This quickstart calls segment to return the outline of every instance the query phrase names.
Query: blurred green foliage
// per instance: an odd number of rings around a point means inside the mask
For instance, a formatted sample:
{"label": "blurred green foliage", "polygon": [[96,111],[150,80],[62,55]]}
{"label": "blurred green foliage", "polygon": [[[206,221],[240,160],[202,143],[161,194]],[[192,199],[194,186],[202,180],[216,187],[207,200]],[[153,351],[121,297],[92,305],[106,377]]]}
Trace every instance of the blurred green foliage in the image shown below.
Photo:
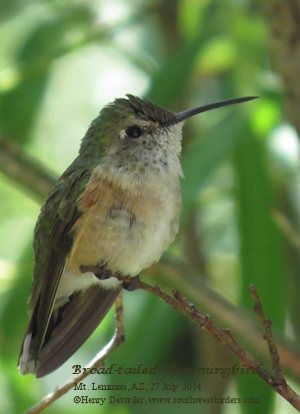
{"label": "blurred green foliage", "polygon": [[[189,240],[195,241],[193,255],[198,257],[197,278],[203,278],[229,301],[248,309],[252,306],[246,289],[250,283],[255,283],[276,330],[284,334],[287,321],[292,332],[299,337],[299,320],[289,314],[299,315],[299,302],[292,286],[299,286],[299,272],[290,276],[290,269],[299,265],[273,219],[272,211],[284,208],[297,228],[299,217],[297,205],[298,159],[294,154],[298,149],[297,137],[282,130],[280,83],[269,67],[267,45],[267,31],[260,11],[252,1],[178,0],[154,1],[98,0],[40,1],[0,0],[0,137],[16,142],[24,149],[61,173],[76,154],[80,139],[90,122],[104,104],[126,93],[147,96],[157,103],[178,110],[226,98],[247,95],[259,95],[261,99],[250,104],[208,113],[192,120],[186,125],[182,160],[185,177],[182,184],[184,206],[181,229],[177,241],[167,254],[169,259],[191,257]],[[71,375],[72,364],[79,363],[85,364],[109,338],[113,331],[112,313],[79,352],[59,370],[42,380],[19,376],[16,366],[19,349],[26,323],[26,301],[29,294],[33,261],[31,246],[33,227],[40,207],[3,175],[0,184],[0,320],[1,324],[0,343],[0,395],[1,405],[7,414],[19,414]],[[207,367],[215,365],[223,351],[217,347],[210,361],[204,345],[214,340],[195,330],[191,323],[155,298],[140,292],[125,294],[126,343],[110,357],[107,364],[116,363],[125,366],[158,366]],[[202,375],[176,376],[151,375],[151,382],[201,382],[201,396],[241,396],[261,398],[262,403],[255,406],[255,413],[290,412],[287,403],[278,400],[275,407],[275,394],[256,377],[242,375],[221,380],[218,389]],[[185,405],[132,406],[126,405],[75,405],[72,400],[76,393],[72,392],[49,409],[49,413],[99,412],[120,414],[161,412],[180,413],[187,409]],[[253,404],[232,405],[188,405],[189,413],[253,413]],[[110,383],[149,381],[149,377],[128,376],[107,376],[100,380]],[[199,395],[199,391],[195,390],[184,395]],[[232,361],[224,360],[224,366],[231,366]],[[274,140],[276,134],[282,141]],[[190,219],[195,224],[191,230]]]}

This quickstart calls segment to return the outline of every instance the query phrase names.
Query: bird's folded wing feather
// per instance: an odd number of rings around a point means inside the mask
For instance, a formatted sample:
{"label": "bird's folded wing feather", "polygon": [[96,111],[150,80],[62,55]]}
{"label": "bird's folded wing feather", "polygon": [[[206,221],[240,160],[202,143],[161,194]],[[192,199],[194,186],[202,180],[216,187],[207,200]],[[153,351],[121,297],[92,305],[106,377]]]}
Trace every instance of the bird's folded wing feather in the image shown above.
{"label": "bird's folded wing feather", "polygon": [[30,346],[30,352],[34,359],[37,357],[43,345],[53,308],[59,283],[66,264],[66,260],[72,245],[72,229],[81,213],[77,210],[76,201],[78,197],[83,190],[90,176],[90,169],[73,164],[69,168],[62,176],[57,184],[50,193],[39,217],[35,230],[34,246],[35,260],[34,279],[30,304],[31,312],[31,319],[25,337],[30,332],[32,338]]}

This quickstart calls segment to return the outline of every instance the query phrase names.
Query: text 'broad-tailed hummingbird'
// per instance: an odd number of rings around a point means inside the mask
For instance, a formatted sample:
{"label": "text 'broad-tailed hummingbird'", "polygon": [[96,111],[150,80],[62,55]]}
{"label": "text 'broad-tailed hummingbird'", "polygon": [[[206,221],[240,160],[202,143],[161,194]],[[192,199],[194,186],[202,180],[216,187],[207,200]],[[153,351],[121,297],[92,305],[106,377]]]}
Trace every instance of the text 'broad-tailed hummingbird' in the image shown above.
{"label": "text 'broad-tailed hummingbird'", "polygon": [[[158,260],[173,240],[178,230],[181,205],[180,178],[182,174],[180,159],[183,123],[188,118],[202,112],[228,105],[249,101],[256,97],[245,97],[223,101],[177,113],[171,112],[148,101],[128,94],[126,99],[117,99],[102,109],[99,115],[92,123],[83,139],[78,156],[61,177],[50,193],[42,209],[35,228],[34,239],[35,265],[33,286],[30,304],[30,320],[24,339],[18,365],[22,374],[33,373],[38,377],[46,375],[62,365],[81,345],[91,334],[104,317],[116,299],[122,287],[121,282],[112,275],[117,272],[124,275],[135,276]],[[95,274],[90,272],[81,273],[81,266],[97,266],[103,270]]]}

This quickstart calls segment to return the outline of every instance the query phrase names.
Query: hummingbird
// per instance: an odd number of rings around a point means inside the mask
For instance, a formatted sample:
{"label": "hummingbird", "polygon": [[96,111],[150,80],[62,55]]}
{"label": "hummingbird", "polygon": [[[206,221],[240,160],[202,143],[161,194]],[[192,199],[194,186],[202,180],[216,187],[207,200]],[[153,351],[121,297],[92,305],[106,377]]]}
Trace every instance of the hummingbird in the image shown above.
{"label": "hummingbird", "polygon": [[[159,260],[162,254],[174,239],[178,230],[181,207],[180,179],[183,175],[180,160],[183,123],[190,117],[212,109],[248,101],[257,98],[252,96],[226,100],[175,113],[144,99],[129,94],[124,98],[118,98],[103,108],[97,117],[91,124],[82,140],[78,156],[61,176],[44,203],[35,227],[33,244],[35,259],[32,290],[30,301],[30,318],[22,345],[18,363],[21,374],[33,373],[38,377],[43,377],[58,368],[81,346],[101,322],[123,288],[121,281],[112,275],[118,274],[135,277],[143,270]],[[97,266],[98,272],[81,273],[82,266]]]}

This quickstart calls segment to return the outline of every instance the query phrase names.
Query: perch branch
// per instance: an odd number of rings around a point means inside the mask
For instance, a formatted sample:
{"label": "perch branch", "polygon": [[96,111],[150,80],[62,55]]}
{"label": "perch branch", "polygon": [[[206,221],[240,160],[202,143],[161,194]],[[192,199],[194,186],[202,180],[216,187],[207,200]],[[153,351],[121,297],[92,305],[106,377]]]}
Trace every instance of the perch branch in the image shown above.
{"label": "perch branch", "polygon": [[[233,336],[230,330],[219,328],[209,316],[199,310],[184,297],[179,291],[174,289],[172,296],[163,291],[157,286],[152,286],[139,280],[134,282],[134,287],[147,291],[157,296],[193,321],[198,326],[204,329],[212,335],[238,357],[242,365],[250,369],[254,372],[280,395],[285,399],[295,408],[300,412],[300,397],[287,383],[283,376],[279,361],[279,357],[275,343],[273,339],[269,321],[265,317],[262,306],[255,288],[252,286],[249,291],[255,300],[255,312],[259,315],[266,332],[266,336],[269,346],[269,352],[273,363],[274,377],[249,353],[243,348],[239,344]],[[116,275],[117,278],[127,284],[131,283],[131,278],[127,276]]]}

